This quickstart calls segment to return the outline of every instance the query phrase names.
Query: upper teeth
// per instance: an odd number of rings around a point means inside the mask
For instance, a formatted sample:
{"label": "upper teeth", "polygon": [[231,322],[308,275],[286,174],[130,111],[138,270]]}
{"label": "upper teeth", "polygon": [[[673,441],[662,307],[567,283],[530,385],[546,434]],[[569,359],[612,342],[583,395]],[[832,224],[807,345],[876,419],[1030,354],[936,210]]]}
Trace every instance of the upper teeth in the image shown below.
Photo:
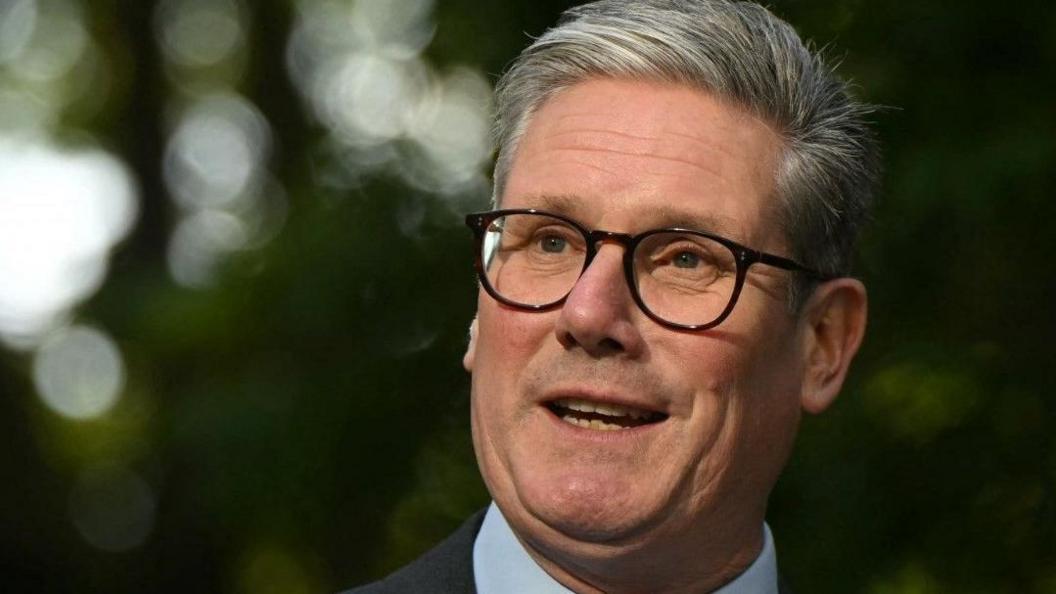
{"label": "upper teeth", "polygon": [[647,419],[653,416],[653,413],[644,410],[627,407],[615,404],[594,402],[578,399],[561,399],[557,401],[555,405],[572,410],[589,413],[595,413],[609,416],[620,417],[630,417],[636,419]]}

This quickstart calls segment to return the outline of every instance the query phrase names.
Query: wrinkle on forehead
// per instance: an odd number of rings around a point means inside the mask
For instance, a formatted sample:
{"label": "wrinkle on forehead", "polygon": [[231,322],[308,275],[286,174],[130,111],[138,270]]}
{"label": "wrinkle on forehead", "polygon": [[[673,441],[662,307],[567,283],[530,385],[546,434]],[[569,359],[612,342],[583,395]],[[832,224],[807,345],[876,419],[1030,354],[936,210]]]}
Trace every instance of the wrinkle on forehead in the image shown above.
{"label": "wrinkle on forehead", "polygon": [[[744,156],[758,157],[760,149],[769,149],[768,167],[735,173],[749,176],[761,169],[767,172],[767,180],[757,180],[771,187],[777,170],[776,148],[781,145],[781,138],[771,126],[746,109],[710,94],[680,85],[598,79],[584,82],[569,88],[554,96],[536,113],[531,126],[535,142],[522,148],[530,150],[546,150],[613,151],[612,146],[617,144],[623,149],[612,153],[644,157],[658,161],[668,160],[717,174],[735,172],[715,170],[717,165],[755,161]],[[623,100],[627,88],[648,88],[651,98],[649,102]]]}
{"label": "wrinkle on forehead", "polygon": [[[594,131],[590,132],[570,132],[552,136],[551,140],[556,140],[558,136],[566,136],[567,144],[555,143],[551,149],[559,152],[604,153],[615,155],[658,160],[655,175],[670,175],[663,166],[665,161],[689,166],[710,175],[721,175],[721,171],[715,167],[716,161],[696,159],[696,154],[688,151],[676,151],[669,149],[670,145],[664,145],[661,138],[650,140],[642,139],[643,143],[648,142],[654,147],[641,150],[618,150],[612,147],[611,140],[607,136],[628,138],[628,135],[604,131]],[[669,165],[666,169],[672,169]]]}
{"label": "wrinkle on forehead", "polygon": [[[711,119],[710,124],[723,134],[738,138],[741,142],[735,145],[714,142],[712,135],[693,134],[684,130],[694,128],[700,114],[685,114],[678,110],[672,110],[671,115],[685,115],[682,122],[672,122],[670,118],[642,117],[640,113],[633,117],[615,110],[611,111],[603,109],[561,115],[553,120],[553,125],[540,131],[559,147],[564,140],[585,148],[595,145],[604,149],[612,139],[620,139],[637,148],[632,154],[647,155],[676,155],[679,151],[671,151],[672,147],[682,145],[671,141],[686,141],[689,145],[680,148],[708,153],[716,152],[728,155],[738,154],[733,148],[741,148],[741,152],[760,140],[779,140],[770,127],[746,113],[735,121],[736,125]],[[621,129],[612,129],[613,123],[621,124]]]}
{"label": "wrinkle on forehead", "polygon": [[[594,131],[641,142],[645,153],[648,149],[665,148],[650,143],[664,143],[673,139],[686,140],[698,150],[732,153],[729,149],[736,147],[743,153],[748,152],[760,142],[781,145],[782,138],[769,123],[750,111],[733,102],[704,91],[677,84],[595,79],[574,86],[551,98],[548,104],[565,94],[586,97],[588,101],[577,103],[578,110],[566,110],[550,120],[553,128],[587,133]],[[647,104],[628,105],[608,98],[619,93],[619,87],[651,88],[654,100]],[[738,140],[734,145],[713,142],[714,134],[701,135],[699,125],[704,118],[713,131]],[[695,110],[685,111],[686,97],[697,98]],[[601,90],[590,95],[588,86]],[[698,100],[703,97],[709,98],[707,104]],[[618,125],[618,131],[612,127],[614,123]]]}

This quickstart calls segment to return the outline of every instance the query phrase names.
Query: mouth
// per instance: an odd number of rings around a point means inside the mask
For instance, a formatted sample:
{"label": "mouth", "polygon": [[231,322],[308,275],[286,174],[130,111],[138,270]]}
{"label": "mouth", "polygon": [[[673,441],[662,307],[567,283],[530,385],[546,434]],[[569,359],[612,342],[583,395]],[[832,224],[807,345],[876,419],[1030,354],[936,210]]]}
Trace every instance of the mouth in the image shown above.
{"label": "mouth", "polygon": [[576,398],[562,398],[546,403],[546,407],[556,416],[564,422],[583,428],[601,431],[619,431],[660,422],[666,419],[668,415],[659,412],[610,403],[606,403]]}

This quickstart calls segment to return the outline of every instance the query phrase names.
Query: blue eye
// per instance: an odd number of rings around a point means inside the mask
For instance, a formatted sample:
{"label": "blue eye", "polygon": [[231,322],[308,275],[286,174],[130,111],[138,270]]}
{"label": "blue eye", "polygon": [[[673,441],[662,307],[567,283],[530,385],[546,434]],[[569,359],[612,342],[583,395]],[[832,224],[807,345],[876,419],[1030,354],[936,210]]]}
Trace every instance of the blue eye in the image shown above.
{"label": "blue eye", "polygon": [[700,263],[700,257],[696,254],[686,251],[681,251],[673,258],[672,262],[674,266],[682,268],[696,268]]}
{"label": "blue eye", "polygon": [[540,247],[544,252],[553,253],[560,253],[566,248],[567,242],[564,238],[554,235],[549,235],[542,238],[540,242]]}

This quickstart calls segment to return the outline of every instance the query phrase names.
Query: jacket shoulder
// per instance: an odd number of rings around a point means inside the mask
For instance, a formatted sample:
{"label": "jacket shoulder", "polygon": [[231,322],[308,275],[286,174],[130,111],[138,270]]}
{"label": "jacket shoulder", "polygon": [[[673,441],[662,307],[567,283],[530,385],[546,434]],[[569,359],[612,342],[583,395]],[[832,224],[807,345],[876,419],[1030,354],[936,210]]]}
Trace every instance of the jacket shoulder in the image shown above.
{"label": "jacket shoulder", "polygon": [[414,561],[381,580],[346,591],[340,594],[398,594],[411,593],[434,594],[476,594],[473,570],[473,545],[484,518],[484,509],[472,516],[447,538]]}

